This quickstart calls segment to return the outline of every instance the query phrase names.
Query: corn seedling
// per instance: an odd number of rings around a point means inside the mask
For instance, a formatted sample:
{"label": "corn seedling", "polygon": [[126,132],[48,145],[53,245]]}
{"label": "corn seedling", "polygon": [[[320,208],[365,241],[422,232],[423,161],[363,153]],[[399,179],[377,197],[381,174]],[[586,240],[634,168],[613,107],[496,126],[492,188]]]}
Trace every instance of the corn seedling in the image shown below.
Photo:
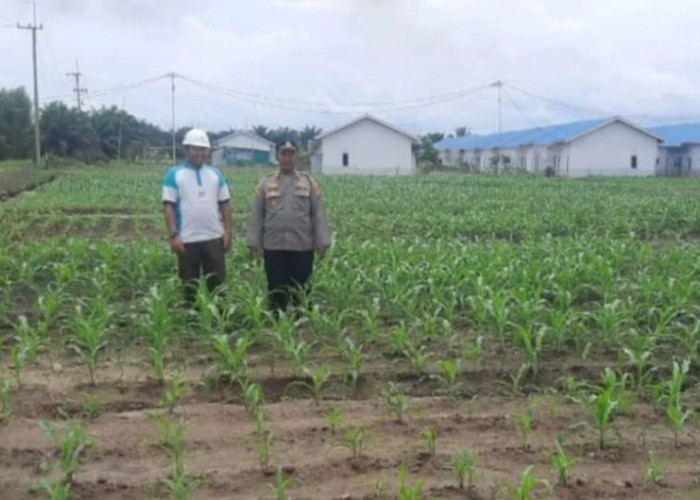
{"label": "corn seedling", "polygon": [[144,324],[145,328],[145,336],[148,342],[148,357],[156,380],[163,383],[165,376],[165,367],[166,349],[171,339],[174,327],[174,321],[171,309],[174,302],[173,286],[163,289],[155,285],[149,291],[148,296],[143,300],[146,311]]}
{"label": "corn seedling", "polygon": [[679,448],[679,435],[688,419],[692,417],[693,411],[690,409],[683,410],[680,406],[672,403],[670,398],[667,406],[666,415],[674,437],[674,447]]}
{"label": "corn seedling", "polygon": [[246,408],[249,414],[253,416],[263,407],[264,401],[262,389],[259,384],[250,382],[244,379],[240,384],[243,392],[244,402]]}
{"label": "corn seedling", "polygon": [[462,368],[462,363],[460,359],[454,361],[448,360],[442,360],[438,363],[439,367],[439,374],[437,374],[437,379],[450,397],[455,398],[458,394],[459,388],[458,377]]}
{"label": "corn seedling", "polygon": [[271,431],[266,430],[261,433],[258,439],[257,448],[257,457],[259,466],[262,471],[264,471],[269,467],[271,458],[272,448],[272,442],[273,440]]}
{"label": "corn seedling", "polygon": [[428,353],[424,345],[419,345],[417,348],[414,344],[409,344],[409,347],[404,351],[404,355],[410,362],[414,370],[419,374],[424,374],[426,370],[429,358]]}
{"label": "corn seedling", "polygon": [[657,458],[652,450],[649,450],[648,454],[648,458],[646,471],[645,476],[645,483],[651,483],[661,485],[664,483],[664,474],[659,463]]}
{"label": "corn seedling", "polygon": [[529,465],[522,474],[518,485],[514,492],[514,500],[534,500],[532,494],[535,489],[537,482],[533,474],[534,465]]}
{"label": "corn seedling", "polygon": [[438,435],[437,429],[434,427],[430,427],[425,429],[421,433],[421,438],[425,441],[428,448],[428,451],[431,456],[435,456],[436,452],[436,443]]}
{"label": "corn seedling", "polygon": [[201,483],[201,481],[191,476],[188,471],[186,464],[184,452],[180,451],[176,452],[171,452],[171,459],[172,463],[171,468],[172,471],[169,477],[161,478],[161,482],[166,486],[169,491],[171,500],[190,500],[193,491],[197,489]]}
{"label": "corn seedling", "polygon": [[634,380],[637,391],[641,392],[651,376],[653,369],[649,369],[647,366],[652,354],[650,350],[639,351],[624,347],[623,352],[627,357],[629,362],[634,366],[635,372],[635,378]]}
{"label": "corn seedling", "polygon": [[395,356],[405,355],[412,346],[411,341],[411,333],[407,327],[402,323],[400,326],[389,332],[388,339],[390,342],[391,350],[391,354]]}
{"label": "corn seedling", "polygon": [[77,305],[71,328],[72,334],[69,340],[69,347],[78,354],[88,371],[90,385],[95,385],[95,373],[97,365],[98,357],[107,344],[109,310],[103,299],[96,299],[90,302],[90,313],[84,312],[83,306]]}
{"label": "corn seedling", "polygon": [[464,356],[471,362],[475,365],[478,370],[480,370],[482,366],[483,352],[484,354],[483,343],[484,336],[479,336],[473,341],[475,342],[464,350]]}
{"label": "corn seedling", "polygon": [[39,423],[46,436],[50,438],[58,448],[60,455],[60,467],[65,483],[72,483],[72,478],[78,468],[80,458],[84,451],[91,448],[96,448],[96,439],[90,435],[85,428],[79,425],[74,425],[62,432],[57,431],[48,421],[43,421]]}
{"label": "corn seedling", "polygon": [[476,457],[471,451],[463,450],[454,457],[452,468],[453,474],[458,483],[459,490],[465,490],[465,478],[467,483],[467,489],[472,490],[474,483],[474,478],[477,470]]}
{"label": "corn seedling", "polygon": [[399,470],[399,484],[396,496],[397,500],[420,500],[422,497],[422,492],[424,485],[424,480],[418,479],[413,485],[409,485],[407,479],[408,473],[406,461],[404,460]]}
{"label": "corn seedling", "polygon": [[280,349],[287,360],[291,364],[292,370],[295,376],[301,376],[307,359],[312,349],[314,344],[295,337],[295,330],[302,320],[295,320],[293,316],[282,314],[276,322],[276,329],[273,334],[276,341]]}
{"label": "corn seedling", "polygon": [[287,390],[295,386],[299,386],[308,389],[312,394],[316,407],[320,404],[322,392],[331,375],[331,370],[326,365],[313,370],[303,367],[303,372],[310,381],[310,383],[306,381],[294,381],[289,384],[286,389]]}
{"label": "corn seedling", "polygon": [[343,354],[347,359],[350,365],[348,373],[354,388],[356,388],[361,375],[362,364],[364,357],[362,344],[355,343],[350,337],[345,337],[342,349]]}
{"label": "corn seedling", "polygon": [[266,420],[266,413],[264,407],[260,407],[253,416],[253,418],[255,425],[255,436],[259,439],[263,436],[266,431],[266,426],[265,428]]}
{"label": "corn seedling", "polygon": [[244,375],[247,365],[247,352],[250,345],[250,341],[248,337],[240,337],[232,350],[229,336],[224,334],[211,335],[210,342],[212,347],[217,357],[217,372],[219,377],[227,377],[231,384]]}
{"label": "corn seedling", "polygon": [[156,423],[159,429],[159,434],[158,445],[173,454],[181,454],[184,447],[184,436],[186,425],[184,422],[177,423],[165,416],[160,414],[151,414],[151,416]]}
{"label": "corn seedling", "polygon": [[599,449],[602,450],[605,448],[605,435],[618,404],[618,400],[615,397],[615,387],[607,387],[596,395],[592,395],[581,400],[585,408],[593,418],[594,425],[598,432]]}
{"label": "corn seedling", "polygon": [[518,413],[518,429],[522,438],[522,446],[524,450],[529,451],[531,447],[531,439],[532,426],[535,415],[535,409],[533,404],[530,402]]}
{"label": "corn seedling", "polygon": [[385,404],[390,411],[395,415],[397,422],[403,422],[404,415],[410,410],[410,404],[409,397],[401,391],[397,385],[392,382],[390,382],[383,395]]}
{"label": "corn seedling", "polygon": [[69,500],[70,496],[70,488],[71,484],[61,480],[55,481],[51,481],[48,479],[41,479],[38,484],[39,489],[46,493],[48,495],[44,500]]}
{"label": "corn seedling", "polygon": [[325,422],[327,426],[331,431],[332,436],[336,434],[338,428],[342,425],[343,415],[342,410],[336,407],[334,407],[325,412]]}
{"label": "corn seedling", "polygon": [[15,326],[15,332],[14,339],[17,344],[20,345],[25,357],[25,363],[31,364],[35,362],[37,358],[39,350],[43,344],[43,340],[38,331],[30,326],[26,317],[23,315],[18,318],[18,322]]}
{"label": "corn seedling", "polygon": [[169,414],[173,413],[174,409],[181,399],[184,389],[184,384],[182,381],[180,376],[178,374],[172,381],[165,390],[160,402],[161,407],[166,408]]}
{"label": "corn seedling", "polygon": [[83,398],[82,404],[81,406],[80,417],[86,419],[94,419],[98,417],[103,411],[103,407],[101,402],[97,396],[89,394],[86,394]]}
{"label": "corn seedling", "polygon": [[10,419],[12,414],[11,401],[11,390],[10,383],[7,379],[3,379],[0,383],[0,423],[4,424],[8,423]]}
{"label": "corn seedling", "polygon": [[291,500],[288,491],[289,487],[293,484],[294,480],[291,478],[287,478],[281,468],[278,468],[275,478],[275,483],[269,487],[273,490],[275,496],[275,500]]}
{"label": "corn seedling", "polygon": [[340,446],[344,447],[351,451],[353,459],[358,458],[366,448],[367,444],[367,432],[366,428],[359,426],[355,426],[348,430]]}
{"label": "corn seedling", "polygon": [[574,459],[568,457],[566,454],[562,444],[559,439],[556,442],[556,452],[552,453],[551,459],[558,476],[558,486],[567,487],[570,476],[571,469],[576,462]]}

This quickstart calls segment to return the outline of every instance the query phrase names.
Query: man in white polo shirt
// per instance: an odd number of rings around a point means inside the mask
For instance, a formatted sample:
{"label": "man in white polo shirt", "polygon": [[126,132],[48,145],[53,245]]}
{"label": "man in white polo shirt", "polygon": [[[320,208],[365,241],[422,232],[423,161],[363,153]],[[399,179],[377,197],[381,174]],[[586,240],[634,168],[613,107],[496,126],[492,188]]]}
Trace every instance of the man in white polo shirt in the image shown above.
{"label": "man in white polo shirt", "polygon": [[209,138],[204,130],[192,129],[185,136],[183,142],[186,154],[186,161],[182,164],[171,168],[165,176],[162,193],[163,208],[172,250],[178,257],[179,275],[185,286],[185,298],[191,304],[196,290],[196,281],[205,276],[209,291],[213,291],[225,282],[226,271],[225,264],[225,253],[231,249],[233,216],[230,202],[230,193],[225,179],[218,169],[205,164],[210,148]]}

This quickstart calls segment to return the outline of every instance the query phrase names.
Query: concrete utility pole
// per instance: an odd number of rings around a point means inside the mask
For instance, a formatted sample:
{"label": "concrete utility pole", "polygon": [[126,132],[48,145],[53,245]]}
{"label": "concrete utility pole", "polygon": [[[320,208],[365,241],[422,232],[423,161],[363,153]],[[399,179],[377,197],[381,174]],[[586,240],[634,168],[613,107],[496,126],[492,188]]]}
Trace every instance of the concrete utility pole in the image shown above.
{"label": "concrete utility pole", "polygon": [[73,90],[76,94],[77,104],[77,108],[80,112],[81,110],[82,103],[81,98],[81,93],[87,93],[87,89],[80,87],[80,77],[83,74],[79,71],[78,62],[76,59],[76,72],[70,72],[66,73],[66,76],[73,77],[75,78],[75,87]]}
{"label": "concrete utility pole", "polygon": [[[498,80],[490,86],[498,88],[498,134],[500,135],[502,132],[502,91],[503,85],[502,81]],[[501,149],[499,146],[498,151],[497,173],[500,173],[502,168],[502,158]]]}
{"label": "concrete utility pole", "polygon": [[43,24],[38,26],[36,23],[36,4],[33,2],[33,23],[24,25],[17,24],[18,29],[32,30],[32,44],[33,66],[34,94],[34,135],[35,141],[34,162],[34,166],[38,167],[41,161],[40,140],[39,107],[38,80],[37,58],[36,41],[36,30],[43,30]]}
{"label": "concrete utility pole", "polygon": [[169,76],[171,80],[171,101],[172,123],[172,129],[171,127],[172,135],[172,162],[174,166],[177,163],[176,154],[176,140],[175,117],[175,77],[178,76],[174,73],[170,73]]}

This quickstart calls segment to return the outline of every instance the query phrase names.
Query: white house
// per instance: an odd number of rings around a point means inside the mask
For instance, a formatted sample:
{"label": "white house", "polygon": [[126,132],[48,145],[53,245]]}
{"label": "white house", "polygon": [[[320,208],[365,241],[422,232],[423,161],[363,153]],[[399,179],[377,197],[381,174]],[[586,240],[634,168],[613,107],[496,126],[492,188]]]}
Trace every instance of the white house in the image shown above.
{"label": "white house", "polygon": [[415,174],[416,163],[414,149],[419,142],[415,136],[373,116],[365,115],[319,136],[311,145],[311,170],[316,173],[331,174],[390,175]]}
{"label": "white house", "polygon": [[664,142],[659,147],[657,166],[657,174],[671,176],[700,176],[700,123],[687,123],[681,124],[652,127],[648,130],[663,138]]}
{"label": "white house", "polygon": [[216,166],[235,165],[267,165],[276,163],[276,151],[275,144],[249,131],[236,131],[217,140],[214,146],[212,154],[212,164]]}
{"label": "white house", "polygon": [[489,135],[448,138],[434,144],[444,165],[468,165],[479,171],[516,170],[535,173],[551,173],[557,175],[576,177],[595,175],[636,176],[653,176],[655,171],[659,143],[663,140],[658,135],[621,117],[614,117],[606,119],[592,120]]}

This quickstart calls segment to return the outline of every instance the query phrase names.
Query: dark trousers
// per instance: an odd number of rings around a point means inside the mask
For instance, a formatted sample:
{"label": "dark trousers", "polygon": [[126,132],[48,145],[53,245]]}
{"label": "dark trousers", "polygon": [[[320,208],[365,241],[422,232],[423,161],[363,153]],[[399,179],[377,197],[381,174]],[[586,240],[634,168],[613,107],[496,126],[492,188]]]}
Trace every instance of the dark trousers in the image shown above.
{"label": "dark trousers", "polygon": [[206,277],[207,289],[211,292],[224,283],[226,278],[225,255],[222,237],[217,239],[185,244],[185,253],[178,256],[178,264],[179,276],[184,285],[185,300],[191,304],[194,300],[196,294],[197,282],[200,278]]}
{"label": "dark trousers", "polygon": [[268,283],[268,295],[270,307],[275,314],[285,311],[290,304],[295,307],[301,304],[302,294],[310,292],[310,278],[313,270],[314,252],[309,251],[264,250],[264,256],[265,270]]}

